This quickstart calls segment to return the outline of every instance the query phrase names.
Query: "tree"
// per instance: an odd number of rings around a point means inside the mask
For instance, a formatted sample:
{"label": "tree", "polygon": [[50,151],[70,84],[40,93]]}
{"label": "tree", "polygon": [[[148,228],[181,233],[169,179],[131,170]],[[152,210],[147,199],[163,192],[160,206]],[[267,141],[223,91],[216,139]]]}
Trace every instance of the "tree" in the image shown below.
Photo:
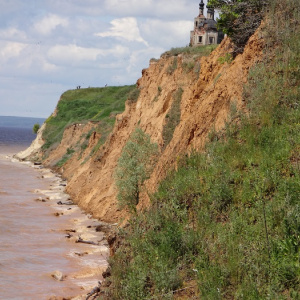
{"label": "tree", "polygon": [[156,143],[152,143],[148,134],[144,133],[142,129],[137,128],[132,134],[123,149],[116,168],[115,174],[115,181],[118,192],[117,198],[121,207],[127,206],[131,211],[136,212],[136,206],[139,202],[140,198],[140,194],[144,184],[145,180],[149,178],[152,172],[158,157],[158,147]]}
{"label": "tree", "polygon": [[260,25],[266,11],[266,8],[270,2],[270,0],[209,0],[208,5],[211,6],[220,11],[220,16],[217,21],[218,29],[223,31],[225,33],[230,37],[234,44],[234,55],[242,52],[244,48],[250,37]]}
{"label": "tree", "polygon": [[40,124],[36,123],[36,125],[35,123],[33,127],[33,131],[36,135],[37,133],[40,128]]}

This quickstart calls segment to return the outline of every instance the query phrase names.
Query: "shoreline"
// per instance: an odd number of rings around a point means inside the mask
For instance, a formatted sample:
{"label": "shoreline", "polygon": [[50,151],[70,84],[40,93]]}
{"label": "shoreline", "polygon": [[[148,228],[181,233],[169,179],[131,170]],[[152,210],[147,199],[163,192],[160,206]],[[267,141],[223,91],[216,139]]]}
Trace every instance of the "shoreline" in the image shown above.
{"label": "shoreline", "polygon": [[102,273],[107,270],[110,251],[108,243],[106,239],[106,231],[99,231],[103,228],[110,228],[115,225],[108,224],[92,218],[93,217],[81,210],[77,205],[73,203],[69,196],[65,191],[66,181],[62,179],[60,175],[51,170],[40,165],[34,165],[32,162],[19,160],[15,155],[8,154],[4,157],[14,163],[20,163],[34,169],[40,178],[48,180],[50,185],[47,190],[37,189],[31,192],[38,196],[34,200],[53,209],[53,218],[62,218],[67,215],[65,228],[58,231],[64,236],[68,243],[72,243],[72,250],[66,254],[66,259],[75,260],[79,267],[79,271],[68,274],[64,274],[63,270],[55,270],[50,274],[46,274],[54,280],[63,281],[67,281],[78,288],[79,292],[74,295],[67,291],[64,297],[52,295],[45,296],[47,300],[60,300],[64,299],[77,300],[81,300],[86,299],[88,293],[97,286],[99,281],[103,281]]}

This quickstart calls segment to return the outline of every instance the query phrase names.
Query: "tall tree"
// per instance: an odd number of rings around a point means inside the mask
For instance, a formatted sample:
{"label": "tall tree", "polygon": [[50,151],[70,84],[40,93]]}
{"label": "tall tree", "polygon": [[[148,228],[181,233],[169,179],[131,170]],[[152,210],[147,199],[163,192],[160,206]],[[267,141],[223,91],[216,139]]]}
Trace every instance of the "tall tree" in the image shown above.
{"label": "tall tree", "polygon": [[208,5],[211,6],[220,11],[220,16],[217,21],[218,25],[218,29],[222,30],[225,33],[231,38],[235,46],[234,51],[234,55],[242,52],[247,42],[250,37],[260,25],[270,1],[271,0],[209,0]]}

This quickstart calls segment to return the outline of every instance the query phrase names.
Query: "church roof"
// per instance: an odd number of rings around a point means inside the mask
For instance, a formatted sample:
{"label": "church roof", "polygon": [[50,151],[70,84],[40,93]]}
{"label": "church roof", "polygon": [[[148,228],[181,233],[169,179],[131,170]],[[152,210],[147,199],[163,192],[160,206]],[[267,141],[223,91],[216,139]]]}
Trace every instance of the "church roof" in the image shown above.
{"label": "church roof", "polygon": [[199,20],[198,27],[199,28],[205,27],[203,28],[207,29],[210,29],[217,30],[217,22],[215,20],[211,19],[206,19],[206,18],[202,20]]}
{"label": "church roof", "polygon": [[206,19],[204,23],[204,25],[207,24],[207,28],[210,29],[217,29],[217,22],[215,20],[211,19]]}

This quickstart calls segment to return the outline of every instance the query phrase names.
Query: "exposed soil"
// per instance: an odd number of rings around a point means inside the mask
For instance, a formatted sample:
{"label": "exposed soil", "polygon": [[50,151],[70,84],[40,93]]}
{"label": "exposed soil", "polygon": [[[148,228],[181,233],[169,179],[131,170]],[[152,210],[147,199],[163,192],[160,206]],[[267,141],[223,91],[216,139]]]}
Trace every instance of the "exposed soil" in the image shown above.
{"label": "exposed soil", "polygon": [[[202,150],[208,134],[214,127],[217,131],[224,128],[232,103],[239,109],[244,109],[242,98],[243,86],[247,81],[249,69],[262,58],[262,50],[263,42],[260,29],[251,38],[245,48],[244,53],[237,56],[233,62],[226,58],[226,54],[231,48],[230,39],[225,39],[220,46],[207,57],[201,57],[197,63],[201,65],[199,74],[193,70],[186,72],[184,65],[187,59],[185,55],[180,55],[174,58],[166,56],[157,61],[151,61],[149,68],[142,70],[142,77],[136,82],[141,91],[138,101],[134,103],[127,102],[125,111],[116,117],[116,122],[113,132],[101,149],[91,157],[89,155],[101,136],[95,132],[90,137],[88,147],[81,153],[75,153],[69,161],[59,170],[68,181],[67,191],[71,196],[75,203],[95,217],[110,223],[124,223],[129,213],[118,208],[113,174],[122,149],[134,129],[139,126],[163,149],[158,163],[147,185],[147,190],[154,191],[159,181],[166,175],[166,171],[175,166],[180,155],[188,153],[193,149]],[[93,128],[93,123],[72,125],[66,130],[61,144],[53,151],[44,163],[49,166],[53,166],[66,153],[67,149],[82,139],[84,135]],[[183,92],[181,104],[181,117],[179,125],[175,129],[171,142],[165,148],[162,135],[166,117],[171,107],[174,93],[178,88],[182,88]],[[149,201],[145,195],[137,208],[142,209],[147,206]],[[172,72],[168,71],[176,58],[178,67]]]}

